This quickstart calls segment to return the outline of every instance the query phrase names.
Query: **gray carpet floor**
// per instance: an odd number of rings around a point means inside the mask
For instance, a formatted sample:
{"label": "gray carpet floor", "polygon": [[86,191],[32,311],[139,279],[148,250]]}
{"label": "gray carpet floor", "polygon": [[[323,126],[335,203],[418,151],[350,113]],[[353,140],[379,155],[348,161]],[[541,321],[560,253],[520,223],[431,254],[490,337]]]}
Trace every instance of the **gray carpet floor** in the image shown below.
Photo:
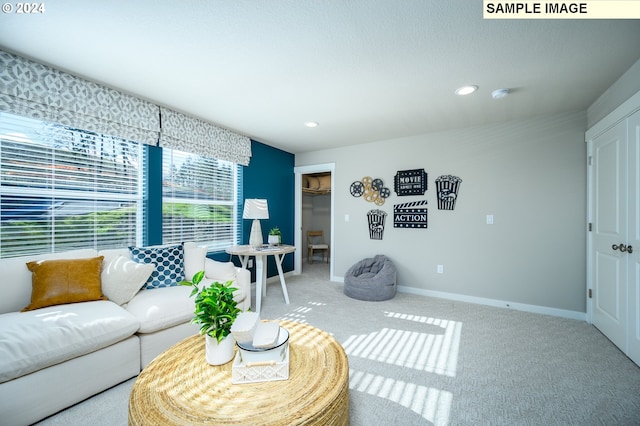
{"label": "gray carpet floor", "polygon": [[[287,283],[291,304],[285,305],[278,281],[269,284],[267,297],[263,299],[261,317],[267,319],[288,319],[311,324],[332,334],[344,347],[348,355],[350,368],[350,421],[355,425],[640,425],[640,369],[593,327],[585,322],[486,306],[399,293],[391,301],[367,302],[350,299],[342,294],[342,284],[329,282],[329,270],[326,264],[303,265],[303,275],[288,277]],[[40,422],[44,425],[126,425],[128,397],[134,378]]]}

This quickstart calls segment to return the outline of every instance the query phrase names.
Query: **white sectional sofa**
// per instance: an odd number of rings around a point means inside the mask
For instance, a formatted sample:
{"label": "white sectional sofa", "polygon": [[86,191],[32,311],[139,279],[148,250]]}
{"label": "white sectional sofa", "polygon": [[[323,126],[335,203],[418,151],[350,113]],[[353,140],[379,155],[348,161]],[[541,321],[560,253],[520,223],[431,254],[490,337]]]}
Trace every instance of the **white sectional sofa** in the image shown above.
{"label": "white sectional sofa", "polygon": [[[180,286],[138,290],[153,267],[133,263],[128,248],[99,251],[87,249],[35,256],[0,259],[0,423],[10,425],[30,424],[57,412],[136,375],[161,352],[185,338],[198,332],[198,327],[190,322],[193,317],[194,305],[190,287]],[[103,256],[99,273],[103,294],[111,295],[110,300],[96,300],[59,304],[21,312],[25,307],[33,305],[32,292],[32,273],[27,267],[27,262],[48,260],[73,259],[83,262]],[[184,246],[184,276],[189,279],[200,270],[206,270],[203,286],[215,281],[225,282],[231,280],[237,289],[235,299],[242,310],[249,310],[251,298],[251,279],[248,271],[234,266],[231,262],[219,262],[206,258],[206,249],[187,242]],[[140,284],[137,290],[135,282]]]}

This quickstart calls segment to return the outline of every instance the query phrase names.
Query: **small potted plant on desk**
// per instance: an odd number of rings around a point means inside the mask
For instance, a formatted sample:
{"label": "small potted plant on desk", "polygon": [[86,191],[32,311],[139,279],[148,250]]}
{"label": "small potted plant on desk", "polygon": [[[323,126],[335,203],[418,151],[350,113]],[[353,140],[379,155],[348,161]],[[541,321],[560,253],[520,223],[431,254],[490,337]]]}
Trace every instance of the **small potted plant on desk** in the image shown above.
{"label": "small potted plant on desk", "polygon": [[238,289],[231,286],[233,281],[228,281],[224,284],[215,282],[200,289],[199,284],[204,277],[205,271],[200,271],[194,275],[191,281],[183,280],[179,285],[192,286],[191,297],[195,295],[195,309],[192,323],[200,325],[200,334],[205,335],[206,351],[206,361],[212,365],[219,365],[227,363],[233,359],[235,346],[235,340],[231,332],[231,326],[241,311],[233,297],[233,292]]}
{"label": "small potted plant on desk", "polygon": [[281,232],[278,227],[275,227],[270,229],[268,237],[268,243],[271,245],[277,245],[281,244],[281,239],[282,237]]}

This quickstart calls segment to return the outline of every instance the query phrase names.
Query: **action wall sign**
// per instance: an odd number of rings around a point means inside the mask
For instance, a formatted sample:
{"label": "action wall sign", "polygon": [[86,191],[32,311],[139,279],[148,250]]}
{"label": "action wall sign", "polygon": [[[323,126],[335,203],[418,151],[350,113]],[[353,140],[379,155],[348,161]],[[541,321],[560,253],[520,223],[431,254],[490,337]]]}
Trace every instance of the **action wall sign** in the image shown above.
{"label": "action wall sign", "polygon": [[427,200],[413,202],[394,205],[394,228],[427,228],[428,223],[427,220]]}
{"label": "action wall sign", "polygon": [[411,170],[398,171],[394,177],[394,189],[398,196],[423,195],[427,189],[427,174],[424,169],[415,169]]}

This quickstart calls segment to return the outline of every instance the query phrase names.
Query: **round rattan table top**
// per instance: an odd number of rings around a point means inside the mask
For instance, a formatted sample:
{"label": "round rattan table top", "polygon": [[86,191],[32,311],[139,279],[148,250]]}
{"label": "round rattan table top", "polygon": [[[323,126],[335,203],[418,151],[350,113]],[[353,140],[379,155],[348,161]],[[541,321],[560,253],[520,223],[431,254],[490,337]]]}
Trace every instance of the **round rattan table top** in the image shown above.
{"label": "round rattan table top", "polygon": [[206,362],[204,337],[198,335],[190,337],[173,346],[150,363],[139,375],[130,394],[129,407],[129,425],[183,425],[206,424],[229,425],[349,425],[348,360],[343,348],[331,335],[310,325],[281,320],[279,324],[290,332],[289,347],[289,380],[252,383],[232,384],[232,362],[219,366],[211,366]]}

